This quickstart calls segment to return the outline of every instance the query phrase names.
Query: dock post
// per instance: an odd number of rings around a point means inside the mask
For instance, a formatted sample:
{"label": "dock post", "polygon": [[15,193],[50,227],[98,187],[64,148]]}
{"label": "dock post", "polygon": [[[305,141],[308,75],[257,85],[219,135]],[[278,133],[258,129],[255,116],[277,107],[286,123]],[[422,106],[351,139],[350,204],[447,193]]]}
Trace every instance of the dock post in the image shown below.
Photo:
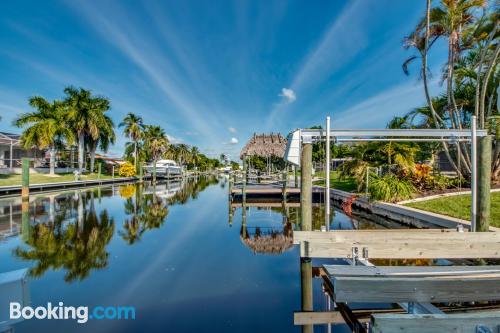
{"label": "dock post", "polygon": [[300,195],[301,217],[302,231],[312,231],[312,143],[309,138],[307,142],[303,141],[301,152],[301,186]]}
{"label": "dock post", "polygon": [[98,163],[98,179],[102,178],[101,177],[102,165],[102,163]]}
{"label": "dock post", "polygon": [[246,194],[247,176],[247,164],[246,157],[244,157],[243,160],[243,171],[242,190],[242,204],[245,205],[246,203]]}
{"label": "dock post", "polygon": [[[303,312],[309,312],[313,311],[313,297],[312,274],[312,262],[311,258],[300,258],[301,268],[301,306]],[[313,332],[313,325],[302,325],[302,332]]]}
{"label": "dock post", "polygon": [[22,158],[22,189],[21,193],[23,201],[29,199],[29,159],[27,158]]}
{"label": "dock post", "polygon": [[29,197],[24,198],[24,196],[22,202],[21,206],[22,218],[21,230],[22,240],[26,242],[29,239],[30,235],[30,230],[29,209]]}
{"label": "dock post", "polygon": [[478,174],[478,184],[477,188],[478,198],[477,207],[478,207],[476,227],[476,231],[485,232],[489,231],[491,203],[491,174],[492,152],[492,137],[488,135],[479,139]]}
{"label": "dock post", "polygon": [[288,177],[287,170],[286,168],[284,172],[283,170],[282,179],[282,192],[283,202],[286,203],[287,199],[287,179]]}

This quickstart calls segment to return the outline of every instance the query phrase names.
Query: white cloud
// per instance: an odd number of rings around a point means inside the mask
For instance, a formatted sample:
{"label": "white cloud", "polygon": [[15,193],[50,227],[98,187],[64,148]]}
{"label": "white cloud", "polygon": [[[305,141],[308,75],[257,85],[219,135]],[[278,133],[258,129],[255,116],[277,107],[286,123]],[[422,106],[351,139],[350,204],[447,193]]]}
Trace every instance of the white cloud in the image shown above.
{"label": "white cloud", "polygon": [[232,127],[229,127],[228,130],[232,133],[236,133],[237,132],[236,128]]}
{"label": "white cloud", "polygon": [[232,137],[230,141],[230,144],[237,144],[239,141],[237,138],[233,137]]}
{"label": "white cloud", "polygon": [[183,142],[184,141],[180,138],[175,137],[170,135],[167,135],[167,137],[169,141],[170,144],[178,144]]}
{"label": "white cloud", "polygon": [[286,88],[282,88],[281,92],[279,95],[279,96],[284,97],[287,101],[288,103],[292,103],[296,100],[296,96],[295,92],[291,89]]}

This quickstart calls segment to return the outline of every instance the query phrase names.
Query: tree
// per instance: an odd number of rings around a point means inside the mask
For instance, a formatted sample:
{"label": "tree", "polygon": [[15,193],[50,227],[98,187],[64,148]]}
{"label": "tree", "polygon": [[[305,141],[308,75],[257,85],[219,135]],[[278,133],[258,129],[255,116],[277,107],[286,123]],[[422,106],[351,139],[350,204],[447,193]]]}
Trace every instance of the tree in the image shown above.
{"label": "tree", "polygon": [[57,100],[51,103],[42,97],[38,96],[34,96],[29,99],[29,103],[36,111],[21,114],[14,122],[14,125],[24,129],[21,137],[21,141],[24,147],[28,149],[35,147],[42,149],[48,148],[50,156],[50,174],[54,176],[55,170],[55,164],[56,148],[61,145],[65,141],[71,144],[74,139],[73,133],[66,125],[67,115],[63,103]]}
{"label": "tree", "polygon": [[131,139],[133,143],[134,148],[133,152],[134,160],[134,164],[137,169],[138,163],[138,144],[141,137],[144,129],[144,125],[142,117],[136,115],[132,113],[128,113],[127,115],[119,125],[119,127],[125,127],[123,132],[126,137]]}
{"label": "tree", "polygon": [[164,131],[160,126],[152,125],[145,125],[144,137],[145,147],[148,151],[153,161],[153,182],[156,182],[156,163],[159,158],[165,153],[168,146],[168,139]]}
{"label": "tree", "polygon": [[94,173],[95,156],[96,150],[98,147],[101,151],[106,152],[108,151],[110,145],[115,143],[116,137],[114,130],[114,124],[112,120],[108,115],[104,115],[104,121],[99,124],[99,135],[96,141],[91,137],[88,138],[88,143],[90,155],[90,171]]}
{"label": "tree", "polygon": [[84,170],[85,146],[85,138],[92,138],[92,140],[98,140],[102,126],[107,122],[104,112],[110,109],[110,104],[108,99],[104,97],[93,97],[91,91],[86,89],[69,86],[64,89],[64,93],[66,94],[65,102],[69,113],[69,119],[72,129],[75,131],[78,142],[78,165],[80,170]]}

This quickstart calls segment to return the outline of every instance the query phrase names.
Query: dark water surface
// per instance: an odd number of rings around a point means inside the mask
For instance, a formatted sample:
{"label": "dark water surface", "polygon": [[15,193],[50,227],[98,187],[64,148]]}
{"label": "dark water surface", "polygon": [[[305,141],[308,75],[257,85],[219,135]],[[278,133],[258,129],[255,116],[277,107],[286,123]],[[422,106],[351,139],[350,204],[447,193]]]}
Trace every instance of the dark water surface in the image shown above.
{"label": "dark water surface", "polygon": [[[300,261],[298,248],[290,245],[291,230],[298,229],[298,208],[249,208],[246,215],[246,227],[242,227],[242,210],[236,207],[230,222],[227,192],[224,180],[202,178],[181,183],[158,184],[154,190],[151,186],[125,185],[64,192],[32,197],[23,223],[20,198],[0,199],[0,273],[28,268],[29,303],[34,307],[48,303],[78,306],[135,306],[136,320],[90,320],[82,325],[73,320],[25,320],[10,327],[15,332],[300,332],[301,328],[293,325],[293,312],[301,309]],[[375,227],[370,223],[355,221],[337,211],[331,222],[332,228]],[[322,290],[320,279],[313,279],[314,310],[326,310],[327,298]],[[8,328],[8,323],[1,323],[8,315],[8,309],[3,307],[0,311],[0,332]],[[315,208],[315,224],[321,223],[322,212]],[[345,325],[335,325],[334,332],[349,332]],[[314,332],[326,332],[326,325],[317,325]],[[0,294],[0,304],[8,304],[4,298],[9,296]]]}

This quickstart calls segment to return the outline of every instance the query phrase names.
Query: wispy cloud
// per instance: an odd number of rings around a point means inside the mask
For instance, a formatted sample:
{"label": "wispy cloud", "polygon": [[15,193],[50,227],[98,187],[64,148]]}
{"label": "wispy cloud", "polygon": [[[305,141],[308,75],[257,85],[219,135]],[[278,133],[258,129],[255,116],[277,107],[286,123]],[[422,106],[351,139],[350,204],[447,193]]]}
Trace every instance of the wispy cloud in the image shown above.
{"label": "wispy cloud", "polygon": [[230,141],[231,144],[237,144],[239,141],[237,138],[233,137],[232,137]]}
{"label": "wispy cloud", "polygon": [[[357,0],[350,2],[340,15],[333,18],[331,23],[317,44],[305,57],[302,65],[294,76],[289,88],[294,92],[310,89],[321,84],[327,78],[333,75],[335,71],[347,63],[366,46],[366,36],[363,22],[369,12],[362,7],[366,7],[366,2]],[[290,104],[286,103],[275,104],[267,120],[267,127],[269,128],[275,124],[279,117]]]}
{"label": "wispy cloud", "polygon": [[289,103],[293,103],[297,98],[295,92],[291,89],[286,88],[282,88],[281,93],[280,92],[279,96],[285,98],[285,100]]}
{"label": "wispy cloud", "polygon": [[[97,8],[89,2],[83,2],[74,7],[75,12],[80,15],[106,40],[116,47],[142,71],[173,105],[176,111],[181,114],[187,124],[191,124],[194,129],[199,132],[209,141],[215,142],[219,120],[214,117],[214,113],[204,107],[202,102],[193,102],[200,100],[190,96],[185,81],[181,80],[177,68],[155,45],[155,41],[148,39],[148,34],[141,31],[127,19],[118,3],[111,8],[113,15],[108,15],[109,8]],[[70,6],[74,5],[70,2]]]}
{"label": "wispy cloud", "polygon": [[237,131],[236,128],[232,127],[230,127],[228,128],[229,132],[234,133],[238,132]]}
{"label": "wispy cloud", "polygon": [[[332,120],[332,127],[341,128],[370,128],[384,120],[387,122],[394,116],[401,116],[422,103],[424,96],[422,84],[413,82],[401,85],[383,91],[338,113],[334,113]],[[439,84],[439,80],[432,80],[430,88],[437,91]]]}

